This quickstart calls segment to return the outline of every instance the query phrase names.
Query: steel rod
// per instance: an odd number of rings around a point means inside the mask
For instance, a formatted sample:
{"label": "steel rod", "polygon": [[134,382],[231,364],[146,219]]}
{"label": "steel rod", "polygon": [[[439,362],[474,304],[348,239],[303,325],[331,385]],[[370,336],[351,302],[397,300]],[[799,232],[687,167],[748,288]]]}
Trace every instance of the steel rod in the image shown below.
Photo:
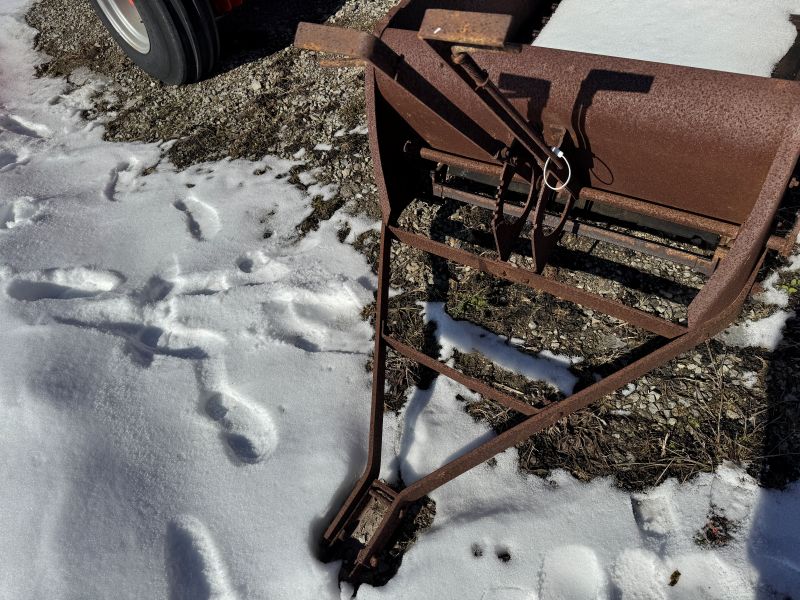
{"label": "steel rod", "polygon": [[493,275],[549,294],[604,313],[627,322],[661,336],[671,339],[686,334],[687,328],[642,311],[548,278],[504,262],[478,256],[470,252],[448,246],[394,226],[388,226],[391,232],[401,242],[429,253]]}
{"label": "steel rod", "polygon": [[[590,187],[582,187],[579,194],[579,199],[588,202],[595,202],[630,212],[652,217],[691,229],[728,237],[733,239],[738,235],[740,227],[734,224],[632,198]],[[499,178],[502,172],[502,165],[469,158],[429,148],[419,147],[407,143],[406,152],[425,160],[459,168],[488,176]],[[795,243],[793,239],[778,235],[772,235],[768,238],[767,247],[771,250],[786,252],[787,245]],[[528,183],[523,177],[515,177],[515,181]]]}
{"label": "steel rod", "polygon": [[[712,273],[716,263],[695,254],[662,244],[578,222],[572,219],[567,219],[565,223],[565,232],[600,241],[607,242],[652,256],[663,258],[688,266],[697,271],[707,275]],[[442,184],[433,183],[433,194],[442,198],[448,198],[489,210],[494,210],[494,204],[491,199]],[[519,218],[523,213],[523,208],[508,204],[503,208],[508,215]],[[559,218],[553,215],[546,215],[545,224],[549,227],[554,227],[560,222]]]}
{"label": "steel rod", "polygon": [[[544,162],[536,153],[535,147],[549,159],[556,168],[560,170],[564,168],[564,162],[543,140],[540,135],[531,128],[529,123],[516,109],[493,83],[486,72],[480,68],[471,55],[465,52],[459,52],[453,56],[453,61],[456,65],[460,66],[473,82],[475,91],[487,107],[509,131],[528,151],[533,156]],[[519,130],[512,128],[491,105],[481,96],[480,91],[484,91],[500,108],[506,116],[510,118]]]}
{"label": "steel rod", "polygon": [[383,338],[388,346],[403,356],[427,367],[457,382],[471,390],[512,410],[528,416],[538,413],[540,410],[492,387],[472,377],[466,375],[396,339],[384,334]]}

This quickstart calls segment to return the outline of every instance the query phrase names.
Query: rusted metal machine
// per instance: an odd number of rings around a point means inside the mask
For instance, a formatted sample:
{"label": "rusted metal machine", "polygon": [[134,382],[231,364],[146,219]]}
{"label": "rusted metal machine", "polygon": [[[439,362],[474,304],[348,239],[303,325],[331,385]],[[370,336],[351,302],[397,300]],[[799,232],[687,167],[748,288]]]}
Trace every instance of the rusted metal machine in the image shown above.
{"label": "rusted metal machine", "polygon": [[[800,230],[798,225],[776,232],[776,216],[789,187],[796,186],[800,135],[800,83],[531,46],[527,28],[541,3],[530,0],[404,0],[371,34],[311,24],[300,25],[294,44],[301,48],[344,55],[365,61],[368,121],[382,212],[369,453],[364,473],[324,534],[324,545],[356,544],[355,569],[371,569],[409,506],[436,488],[683,353],[722,330],[735,318],[753,285],[768,249],[788,254]],[[538,408],[458,371],[388,335],[386,326],[391,246],[400,243],[601,312],[652,333],[655,349],[614,373],[564,399]],[[379,481],[386,357],[390,350],[448,377],[523,416],[520,423],[399,491]],[[688,307],[687,318],[678,323],[546,276],[545,268],[565,231],[687,265],[709,277]],[[494,256],[490,259],[400,228],[399,216],[414,201],[442,202],[446,198],[491,210]],[[594,215],[628,215],[630,224],[647,220],[649,230],[682,228],[709,236],[717,243],[713,257],[583,219],[589,208]],[[526,267],[508,261],[522,236],[530,241]]]}

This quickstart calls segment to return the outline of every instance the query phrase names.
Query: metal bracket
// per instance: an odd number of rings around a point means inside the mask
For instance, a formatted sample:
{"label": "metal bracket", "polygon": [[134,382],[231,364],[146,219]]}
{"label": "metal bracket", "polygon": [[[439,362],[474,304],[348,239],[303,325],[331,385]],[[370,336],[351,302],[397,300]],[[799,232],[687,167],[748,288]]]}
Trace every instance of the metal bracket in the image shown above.
{"label": "metal bracket", "polygon": [[460,45],[499,49],[505,48],[514,20],[513,15],[503,14],[459,11],[439,9],[428,9],[425,13],[418,35],[420,39],[452,43]]}
{"label": "metal bracket", "polygon": [[294,42],[295,47],[308,50],[332,53],[363,60],[371,64],[376,68],[392,78],[396,78],[398,66],[402,61],[402,57],[396,53],[377,37],[371,34],[344,28],[301,22],[298,26]]}
{"label": "metal bracket", "polygon": [[[567,223],[569,214],[575,203],[575,197],[567,188],[563,189],[567,197],[559,220],[553,225],[547,222],[546,208],[560,193],[547,186],[544,179],[548,174],[543,172],[540,192],[533,215],[531,236],[532,254],[535,273],[542,273]],[[557,147],[562,147],[566,138],[566,130],[562,129],[556,132],[552,131],[548,132],[558,137]],[[532,181],[531,194],[535,187]],[[550,229],[549,233],[545,231],[545,226]]]}

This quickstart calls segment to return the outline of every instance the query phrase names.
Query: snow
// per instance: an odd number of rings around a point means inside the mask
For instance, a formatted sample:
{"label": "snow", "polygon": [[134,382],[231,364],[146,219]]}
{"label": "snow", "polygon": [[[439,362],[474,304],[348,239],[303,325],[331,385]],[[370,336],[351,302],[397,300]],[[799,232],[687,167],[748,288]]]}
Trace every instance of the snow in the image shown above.
{"label": "snow", "polygon": [[800,14],[800,0],[669,0],[563,0],[534,43],[540,46],[696,67],[769,77],[775,65],[787,52],[797,36],[797,29],[789,20],[790,14]]}
{"label": "snow", "polygon": [[[799,565],[791,537],[800,531],[800,523],[785,510],[798,506],[797,487],[784,494],[761,490],[737,468],[723,465],[715,475],[703,475],[687,486],[670,480],[646,494],[629,495],[615,488],[606,479],[584,484],[558,471],[548,481],[519,475],[515,457],[509,452],[499,455],[497,466],[478,468],[433,493],[437,503],[436,523],[405,558],[399,573],[382,589],[361,588],[358,598],[404,597],[532,599],[568,598],[595,599],[755,599],[767,590],[790,595],[800,590]],[[734,542],[727,547],[703,551],[694,544],[693,535],[704,525],[712,504],[722,513],[743,518]],[[681,573],[678,584],[669,586],[670,575],[676,570]],[[505,553],[511,554],[508,563],[497,557]]]}
{"label": "snow", "polygon": [[[341,223],[331,220],[299,241],[294,228],[310,213],[313,193],[289,184],[289,171],[304,164],[268,157],[256,162],[225,160],[180,171],[161,159],[159,145],[105,143],[100,125],[80,120],[90,95],[103,87],[95,77],[73,91],[61,80],[34,79],[33,31],[23,24],[26,1],[0,0],[0,440],[0,554],[3,558],[0,598],[19,600],[94,598],[249,599],[348,598],[354,590],[337,584],[338,564],[321,564],[315,557],[317,539],[365,461],[370,378],[365,369],[373,334],[359,313],[373,298],[376,282],[364,258],[336,239]],[[437,519],[406,556],[398,574],[385,588],[360,587],[357,598],[591,599],[598,598],[739,599],[800,594],[800,563],[795,545],[800,533],[800,486],[781,492],[760,489],[741,469],[728,465],[682,486],[672,479],[646,493],[630,495],[603,478],[586,485],[559,471],[546,480],[520,474],[513,448],[434,492]],[[463,410],[476,396],[449,380],[437,378],[428,390],[411,389],[402,414],[387,416],[383,476],[408,483],[495,434]],[[421,306],[425,319],[436,321],[444,361],[455,351],[478,351],[508,368],[537,377],[566,392],[572,389],[571,358],[521,353],[516,343],[447,317],[439,304]],[[713,507],[739,523],[733,542],[722,548],[702,551],[692,541]],[[353,230],[366,231],[376,225],[354,219]],[[676,569],[682,574],[673,588],[668,581]],[[264,240],[262,218],[274,233]],[[310,172],[299,180],[316,185]]]}
{"label": "snow", "polygon": [[[793,310],[777,310],[768,316],[757,320],[748,319],[743,323],[731,326],[716,337],[728,344],[741,347],[759,347],[772,351],[776,350],[780,345],[783,339],[783,333],[789,320],[797,316]],[[787,290],[776,287],[783,275],[797,273],[800,269],[800,253],[794,253],[787,261],[785,265],[769,274],[762,284],[763,291],[758,297],[761,302],[785,309],[789,304],[789,294]]]}
{"label": "snow", "polygon": [[789,294],[784,290],[775,287],[780,278],[780,271],[774,271],[762,283],[763,291],[760,295],[760,300],[765,303],[783,308],[789,307]]}
{"label": "snow", "polygon": [[439,302],[421,303],[425,323],[436,321],[436,338],[441,347],[440,359],[446,361],[452,358],[454,350],[464,353],[477,352],[504,369],[523,375],[529,379],[545,381],[566,395],[571,394],[578,379],[568,371],[568,367],[573,361],[568,357],[554,355],[547,351],[540,353],[537,358],[521,352],[514,347],[512,340],[497,336],[480,327],[465,321],[456,321],[447,314],[443,303]]}
{"label": "snow", "polygon": [[[784,309],[789,306],[789,294],[787,289],[782,289],[775,287],[780,281],[782,275],[795,273],[800,271],[800,252],[789,257],[785,266],[772,272],[762,283],[763,291],[760,295],[760,300],[765,303],[774,305]],[[800,244],[800,235],[798,241]]]}
{"label": "snow", "polygon": [[783,338],[783,331],[788,320],[796,315],[793,311],[786,311],[780,310],[768,316],[754,321],[747,319],[744,323],[732,326],[716,336],[727,344],[743,347],[760,347],[772,351],[777,349]]}

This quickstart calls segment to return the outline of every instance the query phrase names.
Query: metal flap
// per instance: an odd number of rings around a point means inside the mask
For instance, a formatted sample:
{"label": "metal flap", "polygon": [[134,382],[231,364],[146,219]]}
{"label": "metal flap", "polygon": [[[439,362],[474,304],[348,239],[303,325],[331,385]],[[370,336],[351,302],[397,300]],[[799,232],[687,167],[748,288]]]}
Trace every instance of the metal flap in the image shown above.
{"label": "metal flap", "polygon": [[458,11],[438,9],[427,9],[419,33],[420,39],[448,42],[461,45],[494,48],[504,48],[511,31],[513,20],[513,15]]}

